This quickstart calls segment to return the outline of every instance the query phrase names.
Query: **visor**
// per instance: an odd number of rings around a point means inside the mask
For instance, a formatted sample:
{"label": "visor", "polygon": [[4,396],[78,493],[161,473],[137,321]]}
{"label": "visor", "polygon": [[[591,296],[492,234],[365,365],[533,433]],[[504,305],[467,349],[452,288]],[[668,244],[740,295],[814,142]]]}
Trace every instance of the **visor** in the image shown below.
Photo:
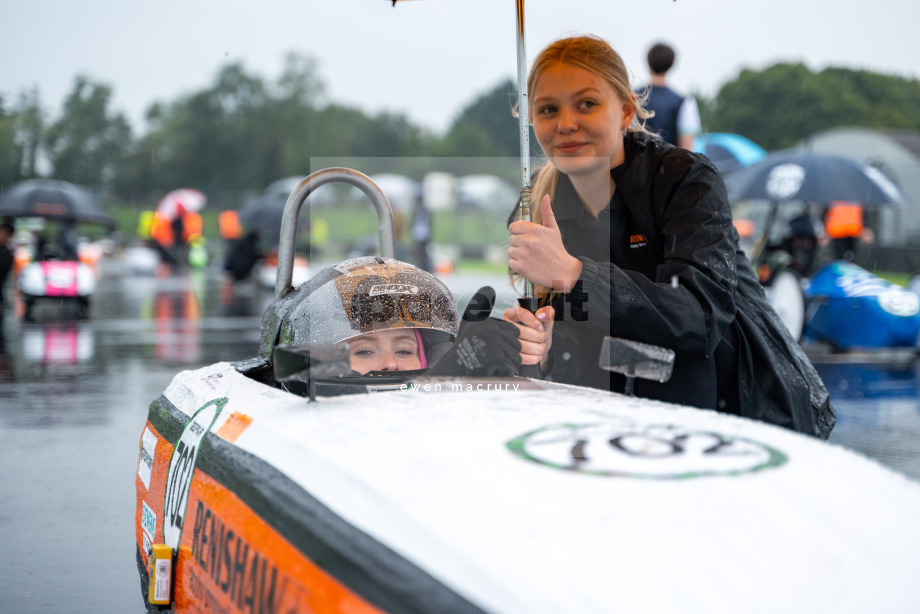
{"label": "visor", "polygon": [[289,315],[289,325],[282,327],[283,342],[292,344],[311,343],[335,343],[363,334],[398,328],[435,329],[456,337],[459,327],[459,320],[452,296],[443,282],[411,265],[397,261],[374,257],[366,257],[346,261],[318,273],[317,279],[323,274],[328,281],[314,287]]}

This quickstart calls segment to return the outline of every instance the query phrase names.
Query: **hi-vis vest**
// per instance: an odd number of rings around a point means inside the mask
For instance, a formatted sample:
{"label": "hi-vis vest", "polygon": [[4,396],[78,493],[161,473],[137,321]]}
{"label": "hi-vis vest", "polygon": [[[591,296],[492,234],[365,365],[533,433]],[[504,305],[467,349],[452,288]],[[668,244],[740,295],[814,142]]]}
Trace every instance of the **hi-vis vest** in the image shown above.
{"label": "hi-vis vest", "polygon": [[203,236],[203,219],[201,215],[195,212],[187,212],[182,215],[183,223],[183,238],[186,243],[191,243],[198,237]]}
{"label": "hi-vis vest", "polygon": [[859,236],[863,229],[863,208],[861,203],[846,201],[836,201],[831,203],[825,219],[825,230],[828,237],[835,239]]}
{"label": "hi-vis vest", "polygon": [[[177,237],[175,237],[171,219],[160,213],[155,213],[153,217],[150,229],[150,237],[154,239],[164,247],[172,247],[176,242]],[[192,212],[186,212],[182,215],[183,229],[183,236],[180,238],[186,243],[190,243],[196,238],[203,235],[203,219],[198,213]]]}
{"label": "hi-vis vest", "polygon": [[224,210],[219,214],[218,219],[219,232],[221,237],[226,240],[239,239],[242,235],[242,227],[239,221],[238,212],[235,210]]}
{"label": "hi-vis vest", "polygon": [[155,213],[152,220],[150,228],[150,237],[157,241],[161,245],[168,248],[173,246],[174,242],[173,234],[170,221],[165,215],[159,213]]}

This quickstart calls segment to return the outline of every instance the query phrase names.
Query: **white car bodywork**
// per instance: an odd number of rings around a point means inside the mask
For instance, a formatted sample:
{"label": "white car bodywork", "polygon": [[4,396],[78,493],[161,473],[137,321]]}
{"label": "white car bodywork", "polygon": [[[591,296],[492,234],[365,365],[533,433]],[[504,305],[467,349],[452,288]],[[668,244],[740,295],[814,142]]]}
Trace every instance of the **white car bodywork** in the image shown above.
{"label": "white car bodywork", "polygon": [[817,612],[916,612],[920,606],[920,587],[912,578],[920,563],[920,485],[846,449],[774,426],[721,413],[577,387],[548,384],[521,378],[413,380],[400,390],[317,398],[315,402],[251,380],[226,362],[179,374],[161,397],[160,407],[170,407],[175,424],[191,424],[196,411],[222,403],[201,437],[221,437],[229,420],[249,425],[231,444],[239,455],[269,465],[344,522],[418,568],[484,612]]}

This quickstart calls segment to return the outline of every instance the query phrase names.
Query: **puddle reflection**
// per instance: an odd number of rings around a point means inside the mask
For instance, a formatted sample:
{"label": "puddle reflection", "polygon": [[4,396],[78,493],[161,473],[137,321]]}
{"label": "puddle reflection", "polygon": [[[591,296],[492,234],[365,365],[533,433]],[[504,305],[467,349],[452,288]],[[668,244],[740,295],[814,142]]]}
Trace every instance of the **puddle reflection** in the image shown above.
{"label": "puddle reflection", "polygon": [[915,359],[893,364],[817,364],[817,369],[828,389],[837,412],[837,423],[829,441],[863,453],[912,478],[920,481],[920,381],[918,361]]}

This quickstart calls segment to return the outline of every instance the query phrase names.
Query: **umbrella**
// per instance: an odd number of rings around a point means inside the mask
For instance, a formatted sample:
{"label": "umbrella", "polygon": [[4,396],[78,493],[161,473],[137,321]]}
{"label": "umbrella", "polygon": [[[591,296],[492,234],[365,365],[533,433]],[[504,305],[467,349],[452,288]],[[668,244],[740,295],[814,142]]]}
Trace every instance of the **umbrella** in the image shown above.
{"label": "umbrella", "polygon": [[157,213],[169,219],[174,219],[177,215],[181,213],[180,209],[184,209],[184,211],[195,212],[199,211],[205,206],[207,199],[203,193],[193,188],[180,188],[167,193],[159,202],[156,209]]}
{"label": "umbrella", "polygon": [[[245,204],[239,211],[238,218],[240,223],[248,231],[258,231],[261,240],[265,246],[274,246],[279,244],[281,223],[286,201],[276,195],[263,195]],[[308,210],[304,207],[300,213],[301,220],[309,218]],[[300,231],[305,233],[309,228],[309,224],[299,224],[298,227]]]}
{"label": "umbrella", "polygon": [[265,238],[269,244],[276,244],[280,233],[281,221],[286,201],[278,196],[264,195],[249,202],[239,210],[239,221],[248,231],[257,230]]}
{"label": "umbrella", "polygon": [[720,172],[727,173],[752,164],[764,159],[768,152],[759,145],[743,136],[732,133],[709,133],[698,136],[694,139],[694,151],[704,154],[712,161]]}
{"label": "umbrella", "polygon": [[860,202],[866,205],[899,205],[906,202],[906,198],[892,181],[879,170],[864,163],[847,157],[820,153],[809,150],[788,150],[775,153],[752,165],[738,170],[726,177],[725,183],[730,203],[745,200],[769,200],[771,204],[761,237],[755,245],[752,260],[758,264],[762,262],[769,233],[782,203],[803,201],[821,203],[836,201]]}
{"label": "umbrella", "polygon": [[[299,175],[285,177],[274,181],[263,191],[263,196],[272,197],[281,200],[283,204],[305,178],[305,176]],[[308,196],[311,209],[317,207],[330,206],[336,203],[335,196],[334,185],[328,185],[314,191]]]}
{"label": "umbrella", "polygon": [[[257,230],[266,245],[277,245],[279,241],[282,216],[288,198],[304,180],[304,176],[286,176],[274,181],[268,185],[260,196],[248,202],[239,209],[238,216],[239,223],[249,231]],[[302,208],[300,214],[300,219],[309,219],[309,211],[316,207],[333,205],[336,201],[333,186],[321,186],[321,188],[313,191],[308,197],[309,208]],[[309,227],[305,224],[302,229]]]}
{"label": "umbrella", "polygon": [[102,207],[96,198],[82,187],[64,181],[45,179],[32,179],[17,183],[0,196],[0,216],[19,217],[37,217],[77,223],[97,223],[113,228],[115,224],[114,220]]}
{"label": "umbrella", "polygon": [[295,175],[282,178],[274,181],[265,188],[263,195],[270,196],[286,200],[291,193],[298,187],[305,177],[300,175]]}
{"label": "umbrella", "polygon": [[862,162],[846,157],[820,153],[810,150],[787,150],[772,154],[756,163],[736,171],[725,179],[729,200],[733,202],[744,200],[763,199],[777,202],[802,201],[823,203],[839,200],[861,202],[867,205],[892,204],[901,204],[907,201],[896,185],[881,171]]}

